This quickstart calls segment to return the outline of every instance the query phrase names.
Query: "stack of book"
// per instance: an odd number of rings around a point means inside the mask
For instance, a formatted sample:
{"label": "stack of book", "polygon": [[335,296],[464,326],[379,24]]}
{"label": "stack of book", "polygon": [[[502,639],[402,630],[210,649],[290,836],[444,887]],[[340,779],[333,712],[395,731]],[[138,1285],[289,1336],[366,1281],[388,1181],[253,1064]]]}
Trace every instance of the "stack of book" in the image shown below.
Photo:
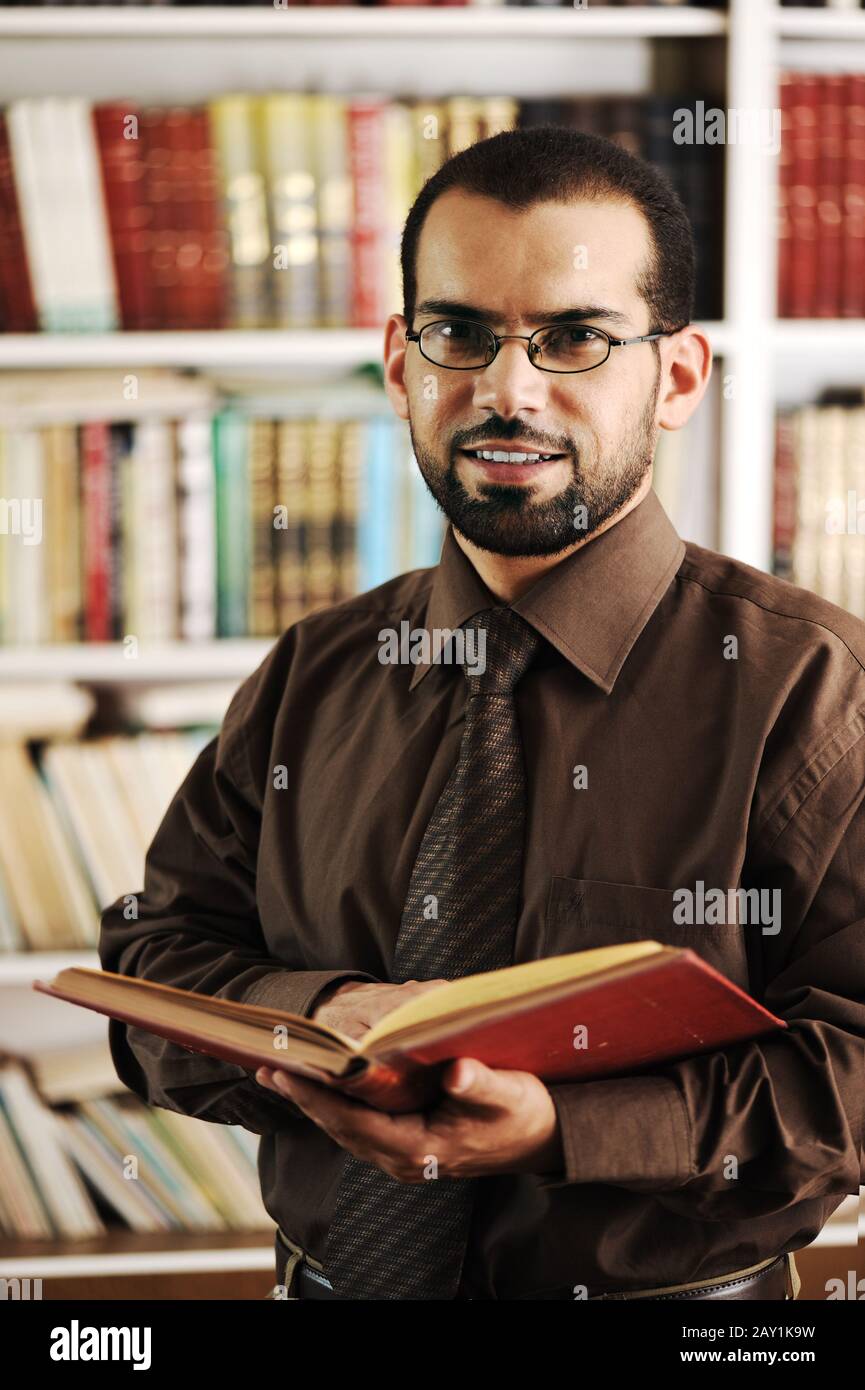
{"label": "stack of book", "polygon": [[840,400],[780,412],[777,420],[776,437],[774,535],[774,569],[777,574],[821,595],[858,616],[865,619],[865,391]]}
{"label": "stack of book", "polygon": [[257,1136],[237,1126],[213,1125],[167,1109],[151,1109],[119,1086],[106,1041],[97,1045],[23,1058],[5,1055],[0,1063],[0,1235],[22,1239],[84,1239],[104,1235],[109,1229],[126,1228],[137,1232],[267,1230],[274,1226],[263,1205],[257,1176]]}
{"label": "stack of book", "polygon": [[722,146],[677,140],[674,113],[695,103],[685,96],[526,100],[457,96],[439,101],[287,92],[262,95],[239,93],[216,96],[208,105],[156,107],[131,100],[92,104],[82,97],[22,97],[0,111],[0,329],[17,332],[240,328],[379,327],[391,313],[402,311],[400,240],[407,211],[423,184],[451,154],[502,130],[551,123],[602,133],[658,164],[672,179],[692,218],[699,251],[697,317],[720,317]]}
{"label": "stack of book", "polygon": [[783,317],[845,318],[865,316],[865,73],[823,74],[787,71],[780,78],[781,139],[778,198],[778,316]]}

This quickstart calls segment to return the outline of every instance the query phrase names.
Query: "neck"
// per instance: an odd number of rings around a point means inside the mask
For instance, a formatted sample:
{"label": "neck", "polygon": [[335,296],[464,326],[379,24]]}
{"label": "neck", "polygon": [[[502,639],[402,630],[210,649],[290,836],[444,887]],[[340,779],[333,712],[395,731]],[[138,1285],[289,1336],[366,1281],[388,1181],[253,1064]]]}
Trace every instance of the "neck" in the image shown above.
{"label": "neck", "polygon": [[504,603],[511,603],[520,597],[544,574],[577,550],[587,545],[618,522],[641,502],[651,488],[652,472],[651,467],[634,494],[623,506],[592,533],[554,555],[528,556],[507,556],[479,548],[454,527],[453,532],[457,543],[470,561],[489,590]]}

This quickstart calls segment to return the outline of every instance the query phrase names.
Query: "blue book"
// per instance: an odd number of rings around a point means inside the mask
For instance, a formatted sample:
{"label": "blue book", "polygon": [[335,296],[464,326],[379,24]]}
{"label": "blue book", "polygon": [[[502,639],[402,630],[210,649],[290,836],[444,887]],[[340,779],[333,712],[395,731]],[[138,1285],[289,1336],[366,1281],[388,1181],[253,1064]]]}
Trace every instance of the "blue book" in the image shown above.
{"label": "blue book", "polygon": [[395,421],[387,417],[371,417],[367,424],[367,451],[360,485],[361,495],[358,530],[358,577],[359,591],[364,592],[385,582],[399,573],[397,528],[399,515],[398,478],[395,444]]}

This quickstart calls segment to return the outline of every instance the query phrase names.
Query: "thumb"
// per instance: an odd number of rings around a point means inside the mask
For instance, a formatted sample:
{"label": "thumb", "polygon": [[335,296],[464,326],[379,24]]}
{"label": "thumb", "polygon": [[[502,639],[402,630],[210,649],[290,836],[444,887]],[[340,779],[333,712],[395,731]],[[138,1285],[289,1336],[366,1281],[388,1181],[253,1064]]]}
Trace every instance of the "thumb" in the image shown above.
{"label": "thumb", "polygon": [[445,1091],[460,1098],[479,1103],[494,1103],[501,1099],[501,1080],[497,1073],[476,1059],[468,1058],[460,1058],[449,1065],[442,1078],[442,1084]]}

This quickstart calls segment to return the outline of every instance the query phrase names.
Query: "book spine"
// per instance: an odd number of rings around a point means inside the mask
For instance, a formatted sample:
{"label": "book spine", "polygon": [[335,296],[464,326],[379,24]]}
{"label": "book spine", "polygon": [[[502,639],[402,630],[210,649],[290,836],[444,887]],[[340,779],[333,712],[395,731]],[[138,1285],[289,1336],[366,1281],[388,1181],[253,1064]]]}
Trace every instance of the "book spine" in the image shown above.
{"label": "book spine", "polygon": [[252,547],[249,599],[248,630],[251,636],[270,636],[276,631],[276,608],[274,542],[275,471],[275,430],[273,422],[265,419],[255,419],[250,422],[249,488]]}
{"label": "book spine", "polygon": [[153,211],[145,197],[145,153],[139,115],[136,109],[120,103],[98,103],[92,111],[99,153],[103,187],[108,219],[122,325],[126,330],[143,331],[157,327],[150,272]]}
{"label": "book spine", "polygon": [[99,421],[85,423],[81,428],[82,490],[84,577],[84,631],[86,640],[106,642],[112,639],[109,588],[111,565],[110,446],[108,425]]}
{"label": "book spine", "polygon": [[814,315],[818,269],[817,181],[818,159],[817,118],[819,78],[801,73],[795,83],[792,112],[792,136],[793,164],[791,194],[792,224],[790,282],[790,312],[792,317],[806,317]]}
{"label": "book spine", "polygon": [[306,422],[298,419],[284,419],[277,423],[277,504],[280,510],[280,523],[275,530],[275,549],[277,572],[277,616],[279,628],[287,628],[304,615],[307,602],[305,584],[306,519],[305,515],[306,475]]}
{"label": "book spine", "polygon": [[815,317],[835,318],[840,314],[842,267],[842,191],[844,172],[844,138],[846,82],[842,76],[826,75],[821,80],[818,114],[817,266]]}
{"label": "book spine", "polygon": [[854,74],[847,77],[845,111],[843,193],[843,226],[841,296],[840,313],[842,317],[865,317],[865,74]]}
{"label": "book spine", "polygon": [[305,513],[306,526],[305,585],[308,612],[329,605],[338,597],[338,564],[335,547],[335,534],[338,518],[338,492],[337,467],[338,423],[330,420],[312,420],[308,426],[308,464]]}
{"label": "book spine", "polygon": [[189,417],[177,422],[177,490],[179,557],[179,612],[180,634],[184,640],[207,640],[216,636],[216,555],[215,484],[211,421],[206,417]]}
{"label": "book spine", "polygon": [[783,72],[779,80],[779,104],[781,115],[781,136],[777,196],[777,315],[784,318],[789,317],[791,310],[791,249],[793,229],[792,206],[794,160],[793,155],[793,112],[796,78],[794,73]]}
{"label": "book spine", "polygon": [[227,323],[233,328],[252,329],[266,327],[271,323],[270,290],[271,259],[267,209],[267,192],[261,161],[257,99],[242,93],[218,98],[209,105],[209,118],[219,180],[219,187],[229,251]]}
{"label": "book spine", "polygon": [[351,235],[353,302],[352,307],[352,327],[377,327],[386,316],[383,309],[387,288],[385,253],[386,239],[385,102],[373,99],[350,102],[348,110],[350,166],[353,195],[353,221]]}
{"label": "book spine", "polygon": [[248,421],[238,411],[226,410],[219,414],[215,424],[216,501],[217,529],[217,595],[218,635],[224,637],[247,636],[250,535],[248,469]]}
{"label": "book spine", "polygon": [[37,329],[37,319],[21,217],[6,114],[0,109],[0,330],[8,332],[31,332]]}
{"label": "book spine", "polygon": [[311,113],[314,109],[314,98],[297,92],[264,97],[261,109],[262,139],[268,188],[272,249],[272,281],[275,321],[279,327],[308,328],[318,324],[318,235],[316,221],[316,172],[312,156]]}
{"label": "book spine", "polygon": [[796,465],[793,421],[789,412],[780,412],[776,422],[776,443],[774,477],[773,571],[777,576],[790,580],[792,576],[792,561],[796,530]]}

